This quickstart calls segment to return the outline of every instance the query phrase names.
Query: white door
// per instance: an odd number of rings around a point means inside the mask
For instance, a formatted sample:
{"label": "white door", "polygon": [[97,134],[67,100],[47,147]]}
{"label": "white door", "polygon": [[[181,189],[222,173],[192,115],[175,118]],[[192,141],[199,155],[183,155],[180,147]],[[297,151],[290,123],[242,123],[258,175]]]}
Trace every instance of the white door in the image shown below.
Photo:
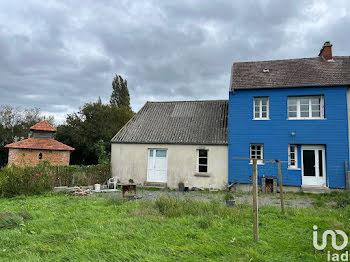
{"label": "white door", "polygon": [[148,157],[147,178],[147,182],[159,182],[166,183],[167,181],[167,150],[165,149],[149,149],[148,152]]}
{"label": "white door", "polygon": [[302,155],[302,184],[309,186],[326,186],[326,179],[325,156],[325,147],[320,145],[310,145],[301,147]]}

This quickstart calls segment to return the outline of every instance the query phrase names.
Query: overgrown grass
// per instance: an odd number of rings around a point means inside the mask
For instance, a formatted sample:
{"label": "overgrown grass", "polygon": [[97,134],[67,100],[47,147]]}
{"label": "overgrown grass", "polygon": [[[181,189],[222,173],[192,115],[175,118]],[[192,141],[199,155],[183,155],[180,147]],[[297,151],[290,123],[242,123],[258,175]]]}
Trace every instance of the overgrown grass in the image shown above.
{"label": "overgrown grass", "polygon": [[148,191],[152,192],[157,191],[164,191],[169,189],[158,188],[152,187],[144,187],[140,186],[142,187],[138,187],[138,190]]}
{"label": "overgrown grass", "polygon": [[346,191],[333,191],[333,192],[326,194],[321,194],[315,195],[316,200],[313,204],[317,207],[326,207],[341,208],[345,208],[349,206],[350,206],[350,193]]}
{"label": "overgrown grass", "polygon": [[181,200],[173,196],[167,195],[161,195],[156,199],[155,203],[156,207],[162,215],[169,217],[177,217],[186,215],[195,216],[222,216],[222,217],[230,215],[230,209],[226,208],[220,201],[216,200],[212,200],[211,202],[190,200],[191,199]]}
{"label": "overgrown grass", "polygon": [[20,212],[1,212],[0,215],[0,230],[15,228],[20,226],[24,226],[24,221],[29,219],[32,217],[31,216],[27,211],[24,211]]}
{"label": "overgrown grass", "polygon": [[[350,235],[350,207],[340,208],[333,207],[295,208],[287,208],[286,216],[282,216],[278,207],[263,207],[259,209],[260,242],[254,243],[252,235],[252,207],[241,205],[229,208],[220,202],[204,202],[189,200],[181,200],[168,196],[163,196],[154,201],[121,201],[116,198],[92,197],[88,198],[51,194],[27,197],[16,197],[9,199],[0,199],[1,212],[20,212],[26,209],[32,218],[27,220],[21,225],[0,231],[0,261],[172,261],[176,260],[183,261],[326,261],[326,253],[331,247],[323,251],[316,251],[312,245],[312,227],[316,224],[322,232],[327,229],[340,229]],[[337,196],[330,197],[327,201],[333,202]]]}

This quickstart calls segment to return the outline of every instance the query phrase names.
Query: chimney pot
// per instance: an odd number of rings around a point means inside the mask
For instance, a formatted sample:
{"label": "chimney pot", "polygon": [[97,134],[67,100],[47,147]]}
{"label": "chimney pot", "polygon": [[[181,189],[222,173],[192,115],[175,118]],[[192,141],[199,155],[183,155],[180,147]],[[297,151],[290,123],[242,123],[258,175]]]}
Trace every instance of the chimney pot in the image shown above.
{"label": "chimney pot", "polygon": [[320,51],[319,56],[324,58],[326,60],[330,60],[334,59],[332,57],[332,43],[331,45],[330,41],[326,41],[323,45],[323,46]]}

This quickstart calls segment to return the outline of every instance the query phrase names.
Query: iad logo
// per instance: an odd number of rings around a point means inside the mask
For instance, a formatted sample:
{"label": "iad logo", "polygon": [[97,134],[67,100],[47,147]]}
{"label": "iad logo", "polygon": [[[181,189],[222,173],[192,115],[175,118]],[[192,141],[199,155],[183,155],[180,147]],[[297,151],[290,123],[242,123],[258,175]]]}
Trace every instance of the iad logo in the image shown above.
{"label": "iad logo", "polygon": [[[338,250],[343,250],[348,244],[348,237],[346,233],[341,230],[335,230],[335,232],[332,230],[327,230],[323,233],[322,238],[322,243],[320,246],[318,243],[318,234],[317,230],[318,228],[315,224],[313,227],[314,230],[313,235],[313,245],[315,249],[319,250],[323,250],[326,248],[327,244],[327,236],[330,235],[331,237],[331,242],[333,249]],[[327,257],[328,261],[349,261],[348,258],[348,251],[342,254],[336,254],[338,253],[331,254],[328,250]],[[341,245],[337,245],[337,237],[336,233],[340,235],[343,239],[343,243]]]}

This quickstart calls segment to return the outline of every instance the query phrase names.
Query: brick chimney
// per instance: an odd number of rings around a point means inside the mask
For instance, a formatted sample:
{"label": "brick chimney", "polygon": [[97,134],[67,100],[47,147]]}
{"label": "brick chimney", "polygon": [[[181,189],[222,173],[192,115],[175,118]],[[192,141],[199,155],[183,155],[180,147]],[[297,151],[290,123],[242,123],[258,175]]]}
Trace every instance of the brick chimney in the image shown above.
{"label": "brick chimney", "polygon": [[320,51],[319,56],[324,58],[326,60],[332,60],[332,43],[331,45],[330,41],[326,41],[323,45],[323,46]]}

